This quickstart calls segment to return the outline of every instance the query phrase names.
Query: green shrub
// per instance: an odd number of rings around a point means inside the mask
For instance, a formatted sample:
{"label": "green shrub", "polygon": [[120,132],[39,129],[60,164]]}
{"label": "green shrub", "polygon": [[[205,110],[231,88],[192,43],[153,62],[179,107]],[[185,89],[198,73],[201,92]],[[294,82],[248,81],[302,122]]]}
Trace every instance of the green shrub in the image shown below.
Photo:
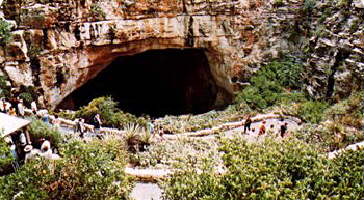
{"label": "green shrub", "polygon": [[22,86],[21,85],[20,90],[19,98],[23,99],[25,105],[29,107],[30,107],[31,102],[35,100],[37,98],[37,94],[35,90],[34,86]]}
{"label": "green shrub", "polygon": [[9,97],[10,95],[10,91],[11,87],[9,86],[8,86],[7,82],[7,78],[4,76],[0,76],[0,97]]}
{"label": "green shrub", "polygon": [[61,133],[56,129],[58,128],[53,127],[46,123],[40,120],[33,120],[29,126],[28,130],[32,141],[37,144],[37,143],[41,138],[45,138],[45,139],[50,141],[52,146],[53,147],[58,148],[60,145],[63,139]]}
{"label": "green shrub", "polygon": [[5,44],[11,39],[11,37],[10,28],[11,28],[9,23],[2,19],[0,19],[0,44],[4,45]]}
{"label": "green shrub", "polygon": [[129,113],[125,113],[121,111],[121,110],[117,108],[117,103],[113,101],[111,97],[99,97],[90,102],[87,106],[82,107],[79,111],[76,112],[76,117],[80,117],[84,118],[87,122],[92,123],[95,121],[93,119],[96,114],[100,114],[100,116],[104,126],[118,127],[119,128],[129,123],[136,123],[145,126],[146,124],[146,119],[139,117],[139,118]]}
{"label": "green shrub", "polygon": [[337,121],[321,123],[319,125],[309,124],[309,123],[304,125],[296,132],[294,134],[295,137],[306,142],[310,144],[316,145],[322,151],[327,152],[336,150],[342,148],[346,147],[346,146],[354,143],[359,142],[364,140],[364,136],[361,131],[357,131],[347,130],[344,125]]}
{"label": "green shrub", "polygon": [[279,103],[295,101],[305,101],[305,95],[300,92],[292,93],[286,91],[292,89],[296,90],[300,90],[302,88],[303,82],[302,80],[303,66],[294,62],[293,60],[287,58],[286,60],[280,61],[274,61],[263,67],[251,78],[251,85],[244,88],[241,92],[236,95],[235,102],[240,103],[245,102],[254,109],[264,109],[271,106],[275,105]]}
{"label": "green shrub", "polygon": [[31,94],[30,93],[22,92],[24,93],[20,93],[18,97],[22,99],[23,100],[25,105],[29,106],[33,100],[33,98]]}
{"label": "green shrub", "polygon": [[188,168],[177,173],[167,180],[165,186],[165,198],[172,200],[182,199],[186,200],[203,199],[207,200],[234,199],[352,199],[360,199],[364,194],[363,175],[364,164],[363,166],[364,151],[358,152],[349,152],[345,155],[339,157],[333,161],[327,160],[326,155],[322,155],[312,146],[294,139],[280,141],[267,139],[261,143],[247,143],[244,139],[238,138],[222,141],[223,160],[227,172],[219,176],[211,174],[216,173],[216,168],[212,165],[207,163],[203,168],[199,170]]}
{"label": "green shrub", "polygon": [[93,141],[87,144],[77,141],[72,142],[62,147],[60,150],[62,156],[62,160],[53,161],[38,159],[24,165],[17,172],[5,177],[0,177],[0,199],[12,199],[18,193],[18,199],[22,199],[26,200],[31,199],[35,200],[50,199],[82,199],[86,200],[105,199],[128,199],[132,184],[130,178],[125,175],[124,168],[126,163],[124,159],[125,155],[122,144],[118,141]]}
{"label": "green shrub", "polygon": [[274,6],[276,7],[280,7],[285,5],[284,1],[282,0],[275,0],[273,3]]}
{"label": "green shrub", "polygon": [[307,122],[315,123],[319,123],[323,118],[325,109],[329,108],[329,104],[324,102],[313,101],[309,101],[300,105],[298,109],[298,114],[301,118]]}
{"label": "green shrub", "polygon": [[304,1],[303,10],[306,12],[312,12],[313,8],[314,9],[316,5],[316,0],[306,0]]}
{"label": "green shrub", "polygon": [[11,168],[11,164],[14,159],[11,154],[9,145],[5,143],[5,142],[1,137],[0,140],[0,175],[8,173]]}
{"label": "green shrub", "polygon": [[91,12],[90,14],[92,18],[93,16],[93,18],[102,20],[105,19],[106,15],[106,14],[102,8],[97,4],[95,3],[94,2],[91,6]]}
{"label": "green shrub", "polygon": [[328,188],[323,185],[323,189],[326,189],[330,191],[339,199],[361,199],[364,195],[364,150],[360,150],[358,151],[348,151],[341,154],[333,161],[334,165],[334,169],[330,172],[329,180],[336,180],[336,182],[332,183],[332,187]]}
{"label": "green shrub", "polygon": [[362,92],[358,92],[352,94],[346,99],[332,106],[326,110],[324,114],[326,118],[326,120],[333,119],[338,120],[343,124],[350,126],[357,127],[355,128],[360,128],[363,126],[361,120],[363,119],[364,101],[364,93]]}

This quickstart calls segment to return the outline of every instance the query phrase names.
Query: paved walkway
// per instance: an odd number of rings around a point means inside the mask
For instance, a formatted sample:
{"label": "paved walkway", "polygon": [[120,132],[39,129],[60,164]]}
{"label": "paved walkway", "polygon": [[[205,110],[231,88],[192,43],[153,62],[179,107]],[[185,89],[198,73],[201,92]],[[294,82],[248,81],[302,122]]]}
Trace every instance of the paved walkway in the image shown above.
{"label": "paved walkway", "polygon": [[137,182],[131,194],[131,197],[136,200],[161,200],[162,198],[162,191],[156,183]]}

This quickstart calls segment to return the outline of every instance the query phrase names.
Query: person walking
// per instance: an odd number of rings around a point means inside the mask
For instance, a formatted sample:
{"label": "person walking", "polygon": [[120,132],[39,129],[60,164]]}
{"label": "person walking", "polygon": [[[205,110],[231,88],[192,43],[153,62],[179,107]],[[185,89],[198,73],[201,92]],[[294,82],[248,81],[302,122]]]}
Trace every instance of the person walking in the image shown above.
{"label": "person walking", "polygon": [[79,131],[80,132],[79,118],[75,118],[74,123],[75,124],[74,127],[74,132],[76,135]]}
{"label": "person walking", "polygon": [[17,106],[18,110],[18,114],[20,117],[24,117],[25,115],[25,111],[23,103],[23,101],[24,100],[20,99],[18,105]]}
{"label": "person walking", "polygon": [[5,102],[4,98],[1,98],[0,103],[0,112],[3,112],[4,114],[5,110]]}
{"label": "person walking", "polygon": [[60,119],[58,117],[58,115],[55,115],[53,121],[52,119],[52,123],[57,129],[57,131],[60,127],[61,122]]}
{"label": "person walking", "polygon": [[99,114],[96,114],[94,118],[95,126],[96,128],[101,129],[102,122]]}
{"label": "person walking", "polygon": [[17,116],[16,109],[14,108],[10,108],[9,112],[7,113],[12,116]]}
{"label": "person walking", "polygon": [[85,122],[84,124],[84,120],[82,117],[79,121],[79,125],[80,137],[83,138],[84,138],[84,135],[86,131]]}
{"label": "person walking", "polygon": [[101,132],[101,127],[102,123],[101,118],[99,114],[96,114],[94,118],[95,126],[95,132],[98,139],[102,140],[103,138],[103,136]]}
{"label": "person walking", "polygon": [[32,103],[31,101],[31,109],[33,114],[36,115],[37,111],[37,106],[34,100]]}
{"label": "person walking", "polygon": [[153,121],[148,121],[147,125],[147,129],[150,134],[154,135],[154,130],[155,132],[154,127]]}
{"label": "person walking", "polygon": [[266,121],[263,121],[259,129],[258,137],[259,136],[264,135],[266,131],[266,126],[265,128]]}
{"label": "person walking", "polygon": [[288,129],[288,124],[286,121],[285,123],[281,125],[280,130],[280,136],[283,138],[285,135]]}
{"label": "person walking", "polygon": [[159,135],[163,141],[164,140],[166,139],[163,137],[164,133],[164,128],[161,126],[160,126],[158,131]]}
{"label": "person walking", "polygon": [[244,135],[246,132],[246,130],[247,128],[250,133],[251,129],[252,120],[250,115],[248,115],[246,121],[245,119],[244,128]]}

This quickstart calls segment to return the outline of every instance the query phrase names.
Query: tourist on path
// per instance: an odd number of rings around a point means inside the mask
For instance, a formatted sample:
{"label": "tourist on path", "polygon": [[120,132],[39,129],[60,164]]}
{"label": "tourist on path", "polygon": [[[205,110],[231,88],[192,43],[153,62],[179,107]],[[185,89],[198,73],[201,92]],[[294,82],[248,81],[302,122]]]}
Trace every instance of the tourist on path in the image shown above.
{"label": "tourist on path", "polygon": [[36,115],[37,111],[37,106],[35,102],[33,102],[35,101],[31,102],[31,109],[33,114]]}
{"label": "tourist on path", "polygon": [[52,123],[57,129],[58,131],[60,127],[60,125],[61,123],[59,117],[58,119],[58,115],[55,115],[54,120],[53,118]]}
{"label": "tourist on path", "polygon": [[74,127],[74,132],[75,134],[80,132],[80,119],[79,118],[75,118],[74,123],[75,124]]}
{"label": "tourist on path", "polygon": [[18,105],[17,106],[18,110],[18,114],[20,117],[24,117],[25,115],[25,111],[23,103],[23,100],[20,99]]}
{"label": "tourist on path", "polygon": [[99,114],[96,114],[94,118],[95,126],[96,128],[100,129],[102,124],[102,122]]}
{"label": "tourist on path", "polygon": [[53,151],[52,153],[51,145],[50,141],[47,140],[43,138],[40,140],[44,143],[41,144],[41,152],[40,156],[41,155],[48,159],[51,159],[52,157]]}
{"label": "tourist on path", "polygon": [[10,108],[9,112],[7,113],[12,116],[17,116],[15,108]]}
{"label": "tourist on path", "polygon": [[86,131],[85,122],[84,124],[84,120],[82,117],[79,121],[78,126],[79,124],[80,137],[83,138],[84,138],[84,134]]}
{"label": "tourist on path", "polygon": [[158,131],[159,135],[161,138],[161,139],[165,140],[164,136],[163,138],[164,132],[164,128],[161,126],[160,126]]}
{"label": "tourist on path", "polygon": [[246,132],[246,130],[247,128],[250,133],[251,129],[252,120],[250,115],[249,114],[246,120],[245,119],[244,128],[244,135]]}
{"label": "tourist on path", "polygon": [[0,103],[0,112],[3,112],[4,114],[5,110],[5,102],[4,98],[1,98]]}
{"label": "tourist on path", "polygon": [[49,115],[46,113],[44,113],[41,118],[43,122],[48,123],[49,123]]}
{"label": "tourist on path", "polygon": [[281,125],[280,130],[280,134],[282,138],[284,137],[288,129],[288,124],[286,121],[285,123]]}
{"label": "tourist on path", "polygon": [[258,136],[263,135],[264,135],[266,131],[266,126],[265,128],[266,121],[263,121],[259,129],[259,131]]}
{"label": "tourist on path", "polygon": [[150,134],[154,135],[155,132],[154,127],[153,121],[149,121],[147,124],[147,129]]}
{"label": "tourist on path", "polygon": [[[97,136],[97,138],[101,140],[102,138],[103,140],[103,136],[101,132],[101,128],[102,122],[99,114],[96,114],[94,118],[95,126],[96,129],[95,129],[95,132]],[[98,128],[98,131],[96,131],[97,130]]]}

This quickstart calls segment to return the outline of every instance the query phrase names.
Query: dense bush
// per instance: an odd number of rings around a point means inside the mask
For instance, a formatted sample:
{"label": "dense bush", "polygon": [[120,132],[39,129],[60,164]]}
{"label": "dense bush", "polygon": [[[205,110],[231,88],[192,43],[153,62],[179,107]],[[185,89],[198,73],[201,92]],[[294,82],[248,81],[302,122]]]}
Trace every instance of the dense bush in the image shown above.
{"label": "dense bush", "polygon": [[76,141],[70,143],[62,147],[61,150],[62,160],[53,161],[38,159],[24,165],[15,173],[4,177],[0,177],[0,199],[16,199],[31,200],[54,199],[76,200],[79,199],[87,200],[104,199],[127,199],[132,186],[130,178],[126,176],[124,171],[125,163],[124,159],[125,155],[122,144],[118,141],[94,141],[88,144]]}
{"label": "dense bush", "polygon": [[59,147],[62,141],[62,137],[61,133],[56,129],[58,128],[53,127],[46,123],[40,120],[33,120],[29,126],[28,130],[32,141],[33,141],[36,145],[39,140],[39,139],[44,138],[50,141],[52,146],[56,148]]}
{"label": "dense bush", "polygon": [[329,104],[324,102],[312,101],[307,101],[299,106],[298,109],[298,114],[301,118],[307,122],[315,123],[319,123],[322,119],[324,115],[324,111],[329,107]]}
{"label": "dense bush", "polygon": [[113,101],[111,97],[99,97],[90,102],[87,106],[82,107],[79,111],[76,112],[76,117],[80,117],[84,118],[87,122],[92,123],[94,122],[94,117],[96,114],[100,114],[101,119],[103,123],[103,126],[116,127],[121,127],[129,123],[135,123],[140,124],[144,126],[146,123],[146,119],[139,117],[139,118],[129,113],[125,113],[121,111],[121,110],[117,108],[117,103]]}
{"label": "dense bush", "polygon": [[8,173],[11,168],[11,164],[14,159],[11,154],[10,151],[9,145],[5,143],[5,142],[1,137],[0,139],[0,175]]}
{"label": "dense bush", "polygon": [[364,93],[362,92],[358,92],[351,95],[346,99],[332,106],[328,109],[326,110],[324,114],[327,120],[330,119],[334,119],[339,120],[342,124],[355,127],[357,128],[361,128],[363,126],[361,120],[363,119],[364,103]]}
{"label": "dense bush", "polygon": [[7,78],[4,76],[0,76],[0,97],[9,97],[10,95],[10,88],[11,90],[10,86],[8,86],[7,82]]}
{"label": "dense bush", "polygon": [[221,149],[224,153],[223,158],[227,172],[219,176],[211,175],[217,172],[213,165],[207,164],[200,170],[188,168],[177,173],[166,182],[165,187],[165,195],[167,199],[174,200],[184,200],[203,199],[207,200],[238,199],[355,199],[361,199],[364,194],[364,182],[363,178],[364,170],[364,151],[352,152],[348,152],[334,160],[327,160],[326,155],[322,155],[313,147],[297,140],[281,141],[266,140],[261,143],[247,143],[244,139],[235,138],[223,141]]}
{"label": "dense bush", "polygon": [[295,137],[308,143],[317,145],[322,151],[331,151],[346,147],[346,146],[354,143],[359,142],[364,140],[364,136],[362,132],[357,130],[348,130],[348,128],[343,125],[338,121],[333,121],[317,124],[309,124],[311,123],[306,124],[302,127],[295,133]]}
{"label": "dense bush", "polygon": [[10,24],[4,20],[2,19],[0,19],[0,44],[3,45],[7,43],[11,38],[10,28]]}
{"label": "dense bush", "polygon": [[31,103],[31,102],[35,100],[37,97],[37,96],[34,86],[22,86],[21,85],[19,93],[20,92],[18,96],[19,96],[19,98],[23,99],[24,103],[24,105],[28,106],[29,108]]}
{"label": "dense bush", "polygon": [[251,78],[251,85],[245,88],[236,96],[235,101],[238,103],[245,102],[249,104],[252,108],[257,109],[263,109],[275,105],[279,103],[295,101],[305,101],[305,95],[300,92],[293,92],[295,93],[288,92],[292,89],[296,90],[300,90],[303,84],[302,79],[302,75],[303,69],[302,65],[294,63],[293,61],[288,59],[288,60],[277,62],[279,61],[274,61],[263,67]]}

